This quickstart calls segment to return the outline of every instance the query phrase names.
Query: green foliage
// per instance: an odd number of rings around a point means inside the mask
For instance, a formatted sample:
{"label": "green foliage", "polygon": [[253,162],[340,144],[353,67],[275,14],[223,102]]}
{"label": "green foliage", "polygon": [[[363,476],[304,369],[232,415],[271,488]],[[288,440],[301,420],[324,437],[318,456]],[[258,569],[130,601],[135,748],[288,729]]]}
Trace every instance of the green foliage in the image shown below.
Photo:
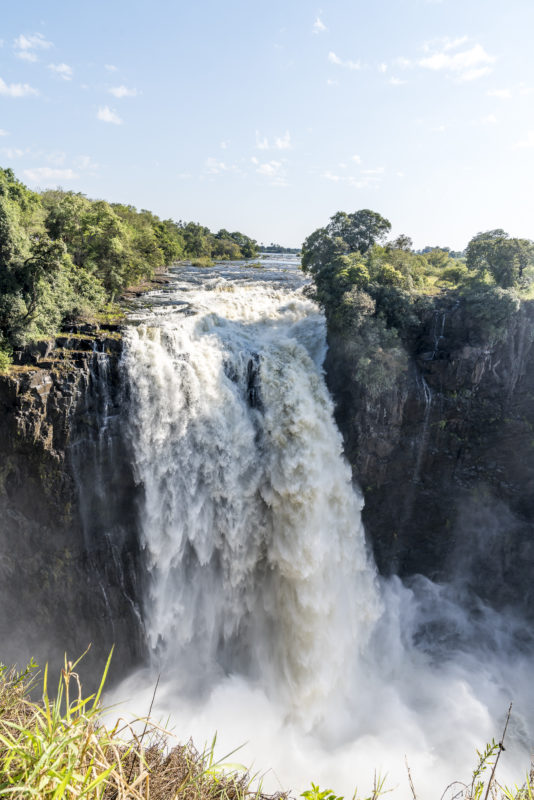
{"label": "green foliage", "polygon": [[511,318],[520,308],[520,297],[514,289],[504,289],[497,286],[493,286],[478,282],[464,287],[461,292],[470,328],[479,341],[486,342],[493,344],[503,339],[506,335]]}
{"label": "green foliage", "polygon": [[514,287],[523,288],[531,281],[532,277],[528,269],[534,265],[534,242],[525,239],[511,238],[500,228],[475,235],[469,243],[466,252],[466,262],[467,268],[480,274],[488,273],[497,285],[505,289]]}
{"label": "green foliage", "polygon": [[127,288],[153,276],[156,270],[180,258],[198,257],[202,266],[212,265],[211,257],[246,259],[257,254],[256,242],[240,232],[220,231],[215,235],[199,224],[162,220],[146,209],[139,211],[132,206],[91,200],[79,193],[54,190],[39,194],[32,192],[16,179],[12,171],[0,169],[0,370],[5,370],[10,361],[10,347],[16,347],[38,338],[49,336],[65,323],[78,319],[89,321],[98,319],[105,306],[116,299]]}
{"label": "green foliage", "polygon": [[312,782],[311,787],[313,788],[303,791],[300,796],[304,798],[304,800],[343,800],[343,796],[337,796],[333,793],[331,789],[321,790],[320,787]]}

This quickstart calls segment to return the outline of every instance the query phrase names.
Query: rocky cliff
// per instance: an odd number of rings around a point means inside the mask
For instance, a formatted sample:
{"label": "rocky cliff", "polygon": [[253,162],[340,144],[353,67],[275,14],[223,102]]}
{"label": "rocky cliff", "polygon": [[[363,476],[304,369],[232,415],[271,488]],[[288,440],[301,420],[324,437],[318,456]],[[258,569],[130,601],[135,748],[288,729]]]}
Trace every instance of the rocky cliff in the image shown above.
{"label": "rocky cliff", "polygon": [[460,579],[497,604],[521,603],[534,613],[534,591],[531,579],[534,557],[534,303],[524,301],[497,336],[491,324],[481,328],[469,305],[453,295],[438,296],[421,314],[418,327],[404,344],[408,357],[408,368],[400,374],[392,388],[377,398],[354,379],[346,340],[331,335],[326,367],[329,384],[337,405],[337,418],[355,478],[364,491],[364,521],[381,572],[405,575],[420,572],[434,579]]}
{"label": "rocky cliff", "polygon": [[115,670],[139,660],[143,652],[143,637],[138,607],[139,553],[134,514],[136,491],[124,438],[120,434],[121,384],[119,370],[121,343],[118,331],[73,332],[16,353],[16,364],[9,374],[0,377],[0,622],[1,661],[23,663],[34,655],[41,663],[50,658],[54,663],[63,651],[76,658],[93,642],[85,672],[94,664],[99,670],[112,644],[116,643]]}

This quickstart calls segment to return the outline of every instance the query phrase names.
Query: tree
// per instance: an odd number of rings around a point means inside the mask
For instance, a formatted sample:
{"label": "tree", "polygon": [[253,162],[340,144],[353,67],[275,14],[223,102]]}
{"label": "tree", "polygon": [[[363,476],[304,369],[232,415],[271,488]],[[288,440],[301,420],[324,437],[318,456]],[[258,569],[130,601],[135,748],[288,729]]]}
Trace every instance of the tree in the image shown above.
{"label": "tree", "polygon": [[468,269],[483,275],[487,273],[492,277],[497,285],[503,288],[510,288],[518,286],[524,286],[528,281],[528,277],[525,273],[528,266],[534,265],[534,242],[524,239],[510,238],[503,229],[495,229],[490,231],[480,233],[473,237],[467,246],[466,255],[466,264]]}

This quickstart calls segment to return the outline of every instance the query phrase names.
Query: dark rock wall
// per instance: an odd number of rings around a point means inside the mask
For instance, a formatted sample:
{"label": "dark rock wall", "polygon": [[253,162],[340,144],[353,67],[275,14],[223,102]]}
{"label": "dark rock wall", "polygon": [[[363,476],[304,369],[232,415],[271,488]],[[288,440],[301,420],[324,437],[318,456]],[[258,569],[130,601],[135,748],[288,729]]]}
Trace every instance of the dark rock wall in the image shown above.
{"label": "dark rock wall", "polygon": [[55,667],[65,651],[74,659],[92,643],[91,651],[85,659],[84,675],[96,675],[102,668],[111,646],[115,644],[114,671],[117,675],[143,657],[143,634],[138,607],[140,560],[134,513],[136,491],[125,443],[120,431],[122,390],[119,371],[121,340],[117,332],[89,335],[68,335],[17,354],[19,363],[9,375],[0,378],[0,662],[24,664],[32,655],[42,664],[48,659]]}
{"label": "dark rock wall", "polygon": [[326,366],[328,381],[336,402],[338,424],[344,437],[347,456],[365,496],[364,521],[381,572],[407,575],[420,572],[434,579],[459,579],[498,605],[520,603],[534,613],[534,590],[531,578],[534,564],[534,305],[526,301],[512,318],[502,342],[482,341],[461,301],[441,297],[424,314],[414,339],[405,345],[409,353],[409,367],[390,391],[375,399],[353,380],[344,342],[331,336]]}

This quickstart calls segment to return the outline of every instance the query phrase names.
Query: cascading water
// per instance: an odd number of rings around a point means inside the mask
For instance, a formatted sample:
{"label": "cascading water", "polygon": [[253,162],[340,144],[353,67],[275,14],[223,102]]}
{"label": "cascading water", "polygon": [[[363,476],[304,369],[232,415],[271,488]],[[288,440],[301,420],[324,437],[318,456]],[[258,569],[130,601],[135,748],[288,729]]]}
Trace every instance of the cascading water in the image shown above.
{"label": "cascading water", "polygon": [[533,652],[519,620],[494,613],[454,587],[438,586],[418,577],[408,587],[396,579],[380,580],[367,553],[360,518],[361,498],[353,488],[321,371],[325,348],[325,321],[316,306],[302,294],[303,278],[296,270],[229,266],[207,274],[181,267],[167,294],[155,295],[151,309],[139,309],[126,333],[123,367],[129,396],[126,425],[134,460],[135,477],[143,492],[141,531],[149,582],[144,614],[153,666],[125,682],[117,693],[138,713],[146,712],[157,671],[163,675],[155,705],[178,723],[181,739],[192,735],[200,745],[215,733],[228,749],[253,740],[241,760],[256,758],[255,767],[274,767],[276,778],[270,785],[304,789],[313,779],[346,793],[372,777],[374,768],[388,772],[398,798],[410,797],[403,760],[407,754],[417,788],[438,797],[451,778],[468,778],[478,749],[498,734],[510,699],[517,700],[517,712],[509,733],[513,746],[508,769],[526,768],[534,713],[530,679]]}
{"label": "cascading water", "polygon": [[241,284],[221,279],[207,291],[189,291],[188,298],[195,313],[171,312],[128,329],[124,359],[131,393],[130,425],[138,479],[144,487],[143,535],[151,578],[147,626],[151,647],[166,664],[176,664],[201,689],[211,686],[218,673],[226,671],[255,677],[311,721],[319,711],[318,702],[349,684],[354,651],[364,646],[380,609],[374,575],[367,557],[360,517],[361,500],[352,489],[349,467],[341,457],[342,441],[333,421],[332,406],[320,371],[325,349],[324,319],[312,302],[263,282]]}

